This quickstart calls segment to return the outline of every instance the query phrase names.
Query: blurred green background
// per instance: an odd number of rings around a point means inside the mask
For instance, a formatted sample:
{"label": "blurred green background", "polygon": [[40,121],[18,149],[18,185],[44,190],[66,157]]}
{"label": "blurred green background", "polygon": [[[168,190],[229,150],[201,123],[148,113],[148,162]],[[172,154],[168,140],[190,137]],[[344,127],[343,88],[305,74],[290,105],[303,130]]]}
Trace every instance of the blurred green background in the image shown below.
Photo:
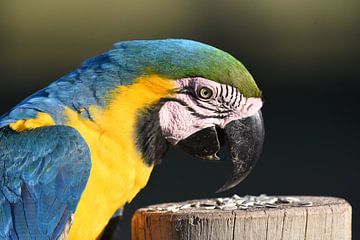
{"label": "blurred green background", "polygon": [[263,155],[253,173],[241,185],[226,193],[218,195],[213,193],[225,180],[229,167],[226,163],[212,164],[194,160],[176,150],[171,150],[163,162],[155,171],[148,186],[125,211],[125,218],[122,224],[122,234],[129,237],[129,222],[134,209],[152,203],[237,194],[271,194],[332,195],[346,198],[353,206],[354,227],[353,239],[360,239],[360,148],[359,78],[360,42],[360,0],[335,1],[331,0],[267,0],[259,1],[227,0],[223,1],[187,0],[170,1],[160,0],[147,1],[143,0],[121,1],[117,0],[95,1],[1,0],[0,5],[0,114],[4,113],[22,99],[79,66],[82,61],[111,48],[114,42],[122,40],[170,38],[188,38],[208,43],[229,52],[243,62],[254,76],[265,96],[264,115],[267,133]]}

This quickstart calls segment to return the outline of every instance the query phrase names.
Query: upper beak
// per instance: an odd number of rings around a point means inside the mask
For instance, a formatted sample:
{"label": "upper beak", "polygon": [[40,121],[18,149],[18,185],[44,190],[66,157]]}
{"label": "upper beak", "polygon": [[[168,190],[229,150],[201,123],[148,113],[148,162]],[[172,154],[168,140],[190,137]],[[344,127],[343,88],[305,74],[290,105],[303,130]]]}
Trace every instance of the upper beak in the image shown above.
{"label": "upper beak", "polygon": [[177,144],[179,147],[193,156],[201,159],[212,160],[219,160],[217,154],[224,145],[220,143],[222,139],[220,139],[217,130],[222,132],[220,133],[224,135],[225,140],[228,144],[231,159],[233,166],[232,172],[227,182],[216,192],[221,192],[230,189],[238,184],[247,177],[255,165],[261,153],[265,133],[262,115],[260,109],[256,114],[250,117],[233,121],[226,125],[224,129],[217,129],[214,127],[210,127],[197,132]]}

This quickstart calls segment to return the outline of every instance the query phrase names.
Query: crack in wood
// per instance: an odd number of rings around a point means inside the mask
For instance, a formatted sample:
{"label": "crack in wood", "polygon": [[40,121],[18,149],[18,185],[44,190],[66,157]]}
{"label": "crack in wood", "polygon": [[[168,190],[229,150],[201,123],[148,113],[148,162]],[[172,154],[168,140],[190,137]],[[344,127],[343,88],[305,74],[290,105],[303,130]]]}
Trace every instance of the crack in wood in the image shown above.
{"label": "crack in wood", "polygon": [[308,230],[308,218],[309,214],[308,209],[305,209],[306,213],[304,214],[306,214],[305,223],[305,227],[304,240],[309,239],[307,238]]}
{"label": "crack in wood", "polygon": [[233,228],[232,233],[233,231],[232,236],[232,240],[235,240],[235,236],[236,226],[236,212],[234,212],[232,213],[233,219]]}
{"label": "crack in wood", "polygon": [[282,229],[281,240],[284,240],[284,234],[285,224],[286,214],[286,210],[284,210],[284,213],[282,221]]}

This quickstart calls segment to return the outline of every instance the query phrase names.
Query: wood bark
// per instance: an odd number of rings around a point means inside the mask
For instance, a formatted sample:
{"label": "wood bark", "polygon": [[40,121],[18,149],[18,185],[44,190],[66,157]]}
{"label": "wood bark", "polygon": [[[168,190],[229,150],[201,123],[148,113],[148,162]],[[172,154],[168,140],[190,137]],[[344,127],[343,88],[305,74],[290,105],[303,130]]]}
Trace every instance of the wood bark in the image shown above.
{"label": "wood bark", "polygon": [[254,208],[246,210],[222,210],[218,209],[208,210],[199,210],[195,209],[181,210],[177,212],[165,211],[153,211],[158,207],[163,207],[164,204],[151,206],[148,208],[139,209],[135,214],[132,221],[132,240],[208,240],[212,239],[249,240],[351,240],[351,214],[352,210],[350,204],[342,199],[330,197],[296,197],[306,202],[310,201],[313,202],[313,206],[307,207],[296,207],[284,206],[277,208]]}

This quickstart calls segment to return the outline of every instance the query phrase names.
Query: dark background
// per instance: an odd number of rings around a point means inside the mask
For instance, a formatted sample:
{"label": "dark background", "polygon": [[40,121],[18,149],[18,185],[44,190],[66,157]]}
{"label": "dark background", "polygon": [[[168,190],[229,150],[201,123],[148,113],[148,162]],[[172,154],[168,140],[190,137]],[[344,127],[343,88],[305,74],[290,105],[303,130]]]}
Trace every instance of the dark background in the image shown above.
{"label": "dark background", "polygon": [[264,92],[265,102],[263,110],[267,130],[263,155],[253,173],[241,184],[231,191],[218,195],[213,192],[225,181],[229,166],[224,163],[214,164],[194,160],[176,150],[171,150],[160,166],[156,168],[148,185],[126,209],[123,230],[125,234],[129,234],[129,222],[134,209],[153,203],[219,196],[255,194],[326,195],[346,198],[353,206],[353,239],[360,239],[360,183],[359,114],[360,6],[360,0],[333,1],[327,0],[294,0],[234,1],[182,0],[175,1],[155,0],[151,1],[141,0],[124,1],[112,0],[94,2],[83,0],[72,1],[68,0],[58,1],[39,0],[35,1],[1,0],[0,5],[0,112],[4,113],[22,99],[77,67],[85,59],[110,49],[113,43],[121,40],[171,38],[190,38],[208,43],[231,53],[246,65]]}

